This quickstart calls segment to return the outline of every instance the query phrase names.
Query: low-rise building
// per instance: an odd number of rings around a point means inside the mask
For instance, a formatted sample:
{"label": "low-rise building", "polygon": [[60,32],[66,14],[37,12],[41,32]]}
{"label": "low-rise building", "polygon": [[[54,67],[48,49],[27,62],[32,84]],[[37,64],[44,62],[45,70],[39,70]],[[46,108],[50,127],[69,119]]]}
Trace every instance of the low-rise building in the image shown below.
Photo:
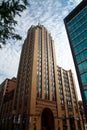
{"label": "low-rise building", "polygon": [[60,99],[61,105],[62,115],[63,129],[66,130],[72,130],[76,129],[77,130],[81,130],[83,129],[83,125],[82,123],[80,114],[78,106],[78,100],[77,96],[76,87],[72,71],[70,70],[67,71],[60,67],[57,67],[58,79],[58,83],[60,95]]}
{"label": "low-rise building", "polygon": [[12,118],[12,105],[13,101],[14,91],[16,84],[16,78],[11,78],[13,79],[7,79],[4,81],[3,82],[0,86],[0,130],[6,130],[8,127],[8,130],[9,130],[9,127],[11,126],[9,126],[11,118]]}

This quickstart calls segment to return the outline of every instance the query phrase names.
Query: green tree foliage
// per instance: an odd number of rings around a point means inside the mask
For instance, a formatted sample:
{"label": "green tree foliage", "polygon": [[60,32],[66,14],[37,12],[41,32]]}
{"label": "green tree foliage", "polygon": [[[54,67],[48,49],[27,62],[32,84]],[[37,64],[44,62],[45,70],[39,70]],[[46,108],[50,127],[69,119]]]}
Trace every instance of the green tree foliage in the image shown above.
{"label": "green tree foliage", "polygon": [[[16,15],[21,16],[21,12],[23,12],[26,8],[27,5],[29,5],[27,1],[28,0],[2,0],[4,1],[0,2],[0,43],[4,45],[8,42],[6,42],[8,39],[12,39],[21,40],[22,38],[19,34],[15,33],[15,27],[17,24],[17,20],[16,22],[15,17]],[[1,48],[1,44],[0,46]]]}

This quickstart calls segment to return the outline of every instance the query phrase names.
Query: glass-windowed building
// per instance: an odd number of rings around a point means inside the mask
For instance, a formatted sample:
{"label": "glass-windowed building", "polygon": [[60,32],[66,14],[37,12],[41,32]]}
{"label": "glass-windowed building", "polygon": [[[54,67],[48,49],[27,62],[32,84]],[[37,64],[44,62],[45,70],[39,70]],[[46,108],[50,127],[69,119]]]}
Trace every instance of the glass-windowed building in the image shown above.
{"label": "glass-windowed building", "polygon": [[85,110],[85,111],[87,117],[87,1],[85,0],[84,0],[64,19],[65,24],[67,33],[68,34],[68,38],[69,40],[72,53],[75,65],[78,78],[80,88],[82,97]]}

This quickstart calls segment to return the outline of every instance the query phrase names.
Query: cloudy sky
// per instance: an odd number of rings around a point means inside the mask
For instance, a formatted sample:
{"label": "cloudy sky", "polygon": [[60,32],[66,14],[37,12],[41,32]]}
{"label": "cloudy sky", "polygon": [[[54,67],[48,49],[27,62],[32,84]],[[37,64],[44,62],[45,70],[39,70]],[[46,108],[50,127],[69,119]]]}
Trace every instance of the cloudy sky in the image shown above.
{"label": "cloudy sky", "polygon": [[69,13],[70,12],[83,0],[29,0],[30,5],[21,15],[23,16],[15,18],[18,20],[18,26],[16,27],[16,31],[23,37],[22,41],[9,41],[7,45],[3,47],[4,48],[0,50],[0,83],[6,78],[12,78],[14,75],[16,78],[17,74],[19,61],[22,47],[24,39],[26,38],[27,32],[31,25],[37,25],[38,23],[39,22],[46,27],[49,33],[51,33],[51,35],[53,39],[55,44],[56,54],[57,64],[67,70],[71,69],[73,71],[76,83],[79,99],[81,98],[80,95],[77,81],[76,77],[75,70],[74,66],[70,49],[69,44],[67,37],[63,20]]}

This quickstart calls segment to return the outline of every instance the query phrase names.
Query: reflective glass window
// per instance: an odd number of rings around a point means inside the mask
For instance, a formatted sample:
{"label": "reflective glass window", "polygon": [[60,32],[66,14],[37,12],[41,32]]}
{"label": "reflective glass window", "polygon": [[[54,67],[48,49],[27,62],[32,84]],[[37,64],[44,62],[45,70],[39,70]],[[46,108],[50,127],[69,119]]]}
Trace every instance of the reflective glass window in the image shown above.
{"label": "reflective glass window", "polygon": [[77,63],[84,59],[85,60],[87,56],[87,50],[86,50],[82,52],[77,55],[76,54],[76,59]]}
{"label": "reflective glass window", "polygon": [[[75,36],[79,34],[84,30],[86,30],[87,26],[87,20],[83,25],[81,22],[79,27],[77,23],[77,29],[75,26],[73,32],[72,31],[71,29],[72,34],[70,34],[71,39],[74,39],[72,38],[77,37]],[[83,20],[85,20],[84,18]]]}
{"label": "reflective glass window", "polygon": [[78,13],[69,23],[68,21],[68,26],[69,26],[73,25],[71,24],[74,23],[81,17],[86,13],[87,13],[87,7],[83,8],[85,9],[81,9],[83,10],[79,12],[81,13]]}
{"label": "reflective glass window", "polygon": [[84,90],[84,93],[86,101],[87,101],[87,90]]}
{"label": "reflective glass window", "polygon": [[87,37],[87,31],[84,31],[77,36],[76,37],[75,39],[71,40],[72,41],[72,45],[75,45],[79,42]]}
{"label": "reflective glass window", "polygon": [[87,14],[84,14],[86,15],[82,15],[84,16],[79,19],[77,19],[79,20],[75,22],[77,23],[73,23],[72,21],[72,26],[67,28],[69,29],[68,30],[71,34],[72,32],[70,31],[73,31],[77,29],[78,29],[78,26],[79,28],[82,24],[87,23]]}
{"label": "reflective glass window", "polygon": [[86,39],[83,41],[74,48],[74,52],[77,53],[87,47],[87,39]]}
{"label": "reflective glass window", "polygon": [[80,75],[82,83],[85,84],[83,83],[87,83],[87,73],[83,73],[85,74]]}
{"label": "reflective glass window", "polygon": [[87,70],[87,61],[86,61],[82,62],[82,63],[78,65],[79,71],[80,72]]}

